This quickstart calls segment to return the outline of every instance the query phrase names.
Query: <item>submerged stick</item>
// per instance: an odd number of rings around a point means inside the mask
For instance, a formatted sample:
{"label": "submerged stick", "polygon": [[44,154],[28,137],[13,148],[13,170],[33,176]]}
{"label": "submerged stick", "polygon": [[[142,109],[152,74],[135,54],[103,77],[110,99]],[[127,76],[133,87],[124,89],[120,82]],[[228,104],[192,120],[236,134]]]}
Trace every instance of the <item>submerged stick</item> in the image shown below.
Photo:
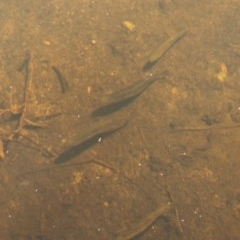
{"label": "submerged stick", "polygon": [[21,130],[23,126],[23,122],[25,118],[26,113],[28,105],[29,104],[27,104],[30,99],[32,92],[32,88],[33,76],[32,78],[33,72],[33,53],[31,52],[26,54],[28,55],[27,56],[24,65],[25,68],[26,66],[26,75],[24,91],[24,95],[22,111],[20,115],[20,117],[18,123],[18,130],[16,131],[20,131]]}
{"label": "submerged stick", "polygon": [[240,124],[235,124],[237,125],[227,126],[220,126],[204,127],[194,127],[178,128],[172,130],[175,132],[199,132],[203,131],[220,130],[229,130],[233,129],[240,128]]}
{"label": "submerged stick", "polygon": [[129,229],[123,231],[117,234],[116,239],[117,240],[130,240],[137,236],[143,232],[149,227],[160,217],[165,215],[168,211],[172,209],[172,207],[170,203],[165,204],[165,205],[158,208],[141,221]]}
{"label": "submerged stick", "polygon": [[27,73],[27,70],[28,66],[31,56],[30,52],[26,52],[26,54],[25,58],[23,62],[19,67],[17,70],[19,71],[17,72],[23,72],[24,69]]}
{"label": "submerged stick", "polygon": [[67,81],[66,79],[60,71],[56,66],[52,66],[52,68],[56,74],[58,79],[61,86],[61,91],[63,94],[67,92],[69,90],[69,86]]}

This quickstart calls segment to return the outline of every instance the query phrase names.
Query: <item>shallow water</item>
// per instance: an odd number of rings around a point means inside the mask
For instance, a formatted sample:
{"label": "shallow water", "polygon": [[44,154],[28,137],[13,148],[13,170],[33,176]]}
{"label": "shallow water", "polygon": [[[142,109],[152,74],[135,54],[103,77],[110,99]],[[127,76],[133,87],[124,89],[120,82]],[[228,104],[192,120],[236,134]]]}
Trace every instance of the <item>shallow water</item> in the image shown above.
{"label": "shallow water", "polygon": [[[4,157],[0,166],[0,185],[1,203],[0,238],[7,240],[33,240],[114,239],[117,233],[125,229],[131,229],[156,209],[172,201],[174,209],[163,218],[159,218],[137,238],[147,240],[160,239],[214,239],[239,239],[240,207],[240,168],[239,155],[240,129],[229,127],[240,124],[239,106],[240,17],[239,13],[240,3],[235,0],[202,1],[192,0],[143,0],[91,1],[85,0],[77,1],[51,0],[44,4],[40,1],[11,1],[1,0],[0,5],[1,40],[0,45],[0,109],[10,109],[11,119],[3,119],[1,114],[0,133],[4,143],[15,133],[18,117],[13,114],[23,106],[26,74],[18,71],[26,56],[31,51],[31,74],[32,86],[28,88],[25,117],[40,126],[24,127],[24,136],[4,144]],[[121,115],[129,116],[129,122],[126,127],[101,140],[72,160],[68,164],[94,159],[104,162],[106,166],[97,164],[93,162],[37,172],[35,170],[54,167],[54,157],[47,156],[46,151],[59,152],[66,140],[78,130],[87,128],[88,119],[99,104],[99,99],[143,79],[156,75],[166,69],[170,74],[164,82],[158,82],[151,86],[138,98],[120,111]],[[185,37],[175,44],[165,54],[149,71],[143,73],[142,68],[151,53],[170,37],[185,29],[187,33]],[[56,66],[68,81],[69,91],[62,95],[60,84],[51,66]],[[204,128],[200,131],[175,131],[185,129]],[[125,20],[136,27],[126,28]]]}

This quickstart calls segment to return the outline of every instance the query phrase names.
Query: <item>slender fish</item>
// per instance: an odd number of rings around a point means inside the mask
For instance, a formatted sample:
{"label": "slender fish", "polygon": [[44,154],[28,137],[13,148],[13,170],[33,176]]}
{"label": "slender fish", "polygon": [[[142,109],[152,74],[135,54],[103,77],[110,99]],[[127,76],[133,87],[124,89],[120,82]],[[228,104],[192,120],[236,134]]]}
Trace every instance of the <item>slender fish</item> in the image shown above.
{"label": "slender fish", "polygon": [[81,131],[76,131],[76,133],[67,140],[65,146],[63,147],[64,149],[58,156],[55,160],[56,165],[57,164],[62,163],[70,160],[74,157],[93,145],[97,143],[99,138],[107,136],[117,131],[126,126],[128,122],[126,118],[124,117],[114,116],[116,117],[96,119],[82,130],[81,128]]}
{"label": "slender fish", "polygon": [[167,74],[167,71],[163,71],[159,76],[150,78],[151,79],[139,81],[119,91],[113,93],[104,97],[100,101],[100,103],[101,101],[103,106],[95,110],[92,114],[94,116],[101,116],[106,115],[118,110],[132,102],[132,101],[142,93],[152,84],[156,81],[159,80],[165,79]]}
{"label": "slender fish", "polygon": [[80,132],[76,132],[74,136],[71,137],[71,143],[77,145],[78,145],[87,140],[90,139],[95,136],[108,133],[119,129],[126,125],[128,121],[127,121],[126,117],[122,117],[116,116],[115,117],[103,118],[97,119],[92,122],[89,126],[86,126],[84,130]]}
{"label": "slender fish", "polygon": [[150,55],[147,61],[143,67],[142,70],[145,71],[149,70],[150,68],[154,66],[157,62],[172,46],[179,40],[186,35],[186,30],[184,30],[180,32],[173,36],[168,39],[156,49]]}
{"label": "slender fish", "polygon": [[130,98],[137,96],[140,94],[153,83],[158,80],[160,80],[164,79],[167,71],[163,71],[160,75],[160,76],[149,78],[151,79],[139,81],[129,86],[122,90],[116,92],[108,96],[107,97],[108,101],[111,102],[118,102],[123,101]]}

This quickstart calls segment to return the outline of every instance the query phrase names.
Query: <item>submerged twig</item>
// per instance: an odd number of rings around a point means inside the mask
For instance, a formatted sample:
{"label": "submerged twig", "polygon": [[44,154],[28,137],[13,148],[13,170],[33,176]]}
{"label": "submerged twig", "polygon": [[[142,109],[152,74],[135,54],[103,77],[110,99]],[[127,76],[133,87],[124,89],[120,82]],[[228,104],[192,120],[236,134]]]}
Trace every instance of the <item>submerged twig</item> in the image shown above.
{"label": "submerged twig", "polygon": [[117,240],[129,240],[134,238],[143,232],[155,222],[157,218],[158,218],[165,215],[166,213],[172,209],[172,205],[169,203],[165,204],[165,205],[158,208],[154,211],[148,215],[142,220],[129,229],[123,231],[117,234],[116,239]]}
{"label": "submerged twig", "polygon": [[25,84],[24,93],[23,106],[22,110],[18,123],[18,130],[20,130],[23,126],[23,121],[24,121],[27,108],[27,103],[29,99],[29,95],[31,95],[32,85],[32,73],[33,69],[32,56],[32,51],[27,58],[26,67],[26,75]]}
{"label": "submerged twig", "polygon": [[240,128],[240,124],[236,124],[238,125],[226,126],[220,126],[204,127],[189,127],[185,128],[173,129],[174,132],[184,132],[182,131],[195,132],[205,131],[216,130],[224,130],[233,129]]}
{"label": "submerged twig", "polygon": [[[5,130],[5,129],[0,128],[1,137],[0,141],[3,141],[5,145],[12,141],[17,141],[15,142],[21,143],[22,138],[26,139],[30,144],[28,144],[42,150],[43,154],[54,157],[58,155],[52,151],[51,148],[45,146],[39,143],[38,135],[36,133],[34,137],[24,129],[37,128],[42,128],[47,126],[43,123],[36,122],[43,118],[43,117],[37,117],[29,119],[26,115],[27,115],[27,109],[32,106],[28,106],[32,103],[33,89],[32,90],[33,79],[33,52],[27,52],[25,59],[21,66],[19,67],[18,71],[24,73],[25,75],[23,93],[23,97],[21,105],[16,104],[12,104],[12,96],[10,93],[10,107],[7,109],[0,109],[0,117],[2,122],[15,121],[17,122],[15,124],[11,124],[11,128]],[[1,144],[2,142],[0,142],[0,158],[4,158],[4,148]],[[63,113],[56,113],[58,114],[53,114],[45,116],[44,119],[49,119],[49,118],[61,115]]]}
{"label": "submerged twig", "polygon": [[60,71],[56,66],[52,66],[52,68],[56,74],[61,86],[61,90],[63,94],[67,92],[69,90],[69,86],[67,81],[66,79]]}
{"label": "submerged twig", "polygon": [[4,159],[4,155],[6,155],[4,153],[4,149],[3,142],[4,141],[0,140],[0,160]]}
{"label": "submerged twig", "polygon": [[17,70],[20,72],[23,72],[24,69],[27,73],[28,68],[29,60],[30,62],[31,54],[28,52],[26,52],[26,56],[23,62],[19,67]]}

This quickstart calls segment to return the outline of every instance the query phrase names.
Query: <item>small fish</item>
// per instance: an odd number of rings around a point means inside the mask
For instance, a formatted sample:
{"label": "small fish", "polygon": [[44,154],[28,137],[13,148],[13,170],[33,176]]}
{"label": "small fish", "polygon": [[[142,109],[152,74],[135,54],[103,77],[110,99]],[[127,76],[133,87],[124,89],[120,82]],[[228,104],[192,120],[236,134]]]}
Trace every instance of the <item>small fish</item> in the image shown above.
{"label": "small fish", "polygon": [[130,229],[124,230],[117,234],[115,239],[118,240],[125,240],[136,239],[134,238],[143,232],[155,222],[157,218],[158,218],[161,216],[167,215],[165,214],[172,209],[172,207],[170,203],[165,204],[165,205],[158,208],[136,224],[137,225],[133,225]]}
{"label": "small fish", "polygon": [[69,86],[67,81],[66,79],[59,70],[56,66],[52,66],[52,68],[56,74],[61,86],[61,90],[63,94],[67,92],[69,90]]}
{"label": "small fish", "polygon": [[115,116],[115,117],[108,118],[106,119],[102,118],[100,119],[96,119],[82,130],[81,132],[77,131],[76,132],[73,136],[68,139],[65,145],[65,150],[61,152],[59,156],[55,159],[54,163],[57,164],[66,162],[70,160],[74,157],[98,142],[99,138],[105,137],[117,131],[126,126],[128,122],[126,118],[124,117]]}
{"label": "small fish", "polygon": [[172,46],[186,34],[186,30],[184,30],[180,32],[173,36],[168,39],[155,50],[150,55],[147,61],[143,67],[142,70],[145,71],[149,70],[150,68],[154,66],[157,62]]}
{"label": "small fish", "polygon": [[132,102],[132,101],[142,93],[152,84],[156,81],[159,80],[165,79],[167,74],[167,71],[163,71],[159,76],[151,78],[147,80],[143,80],[135,83],[121,90],[106,96],[101,100],[100,100],[103,104],[103,106],[95,110],[92,114],[92,116],[96,117],[97,116],[101,116],[109,114],[118,110]]}

